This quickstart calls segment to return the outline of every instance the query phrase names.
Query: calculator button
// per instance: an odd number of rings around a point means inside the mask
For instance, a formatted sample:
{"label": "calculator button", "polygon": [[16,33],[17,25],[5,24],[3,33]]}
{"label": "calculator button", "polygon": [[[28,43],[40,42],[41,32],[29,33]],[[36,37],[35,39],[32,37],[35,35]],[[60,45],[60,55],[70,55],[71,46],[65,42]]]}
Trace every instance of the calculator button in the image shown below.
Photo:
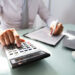
{"label": "calculator button", "polygon": [[10,54],[12,51],[9,51]]}
{"label": "calculator button", "polygon": [[30,48],[28,45],[27,48]]}
{"label": "calculator button", "polygon": [[28,48],[23,48],[24,50]]}
{"label": "calculator button", "polygon": [[29,51],[26,49],[24,49],[24,51]]}
{"label": "calculator button", "polygon": [[10,55],[13,55],[13,53],[10,53]]}
{"label": "calculator button", "polygon": [[23,46],[22,44],[21,48],[25,48],[24,44]]}
{"label": "calculator button", "polygon": [[21,49],[18,50],[20,51],[25,50],[23,48]]}
{"label": "calculator button", "polygon": [[19,52],[14,52],[17,53]]}
{"label": "calculator button", "polygon": [[29,47],[29,45],[24,45],[27,47]]}
{"label": "calculator button", "polygon": [[20,51],[21,53],[25,51]]}
{"label": "calculator button", "polygon": [[17,50],[14,50],[15,53]]}
{"label": "calculator button", "polygon": [[32,50],[30,47],[29,50]]}
{"label": "calculator button", "polygon": [[24,49],[22,50],[28,50],[26,49],[28,48]]}
{"label": "calculator button", "polygon": [[15,54],[18,54],[18,52],[15,52]]}
{"label": "calculator button", "polygon": [[20,48],[17,49],[21,49],[26,48],[26,47],[22,45]]}
{"label": "calculator button", "polygon": [[35,47],[33,47],[33,49],[38,49]]}

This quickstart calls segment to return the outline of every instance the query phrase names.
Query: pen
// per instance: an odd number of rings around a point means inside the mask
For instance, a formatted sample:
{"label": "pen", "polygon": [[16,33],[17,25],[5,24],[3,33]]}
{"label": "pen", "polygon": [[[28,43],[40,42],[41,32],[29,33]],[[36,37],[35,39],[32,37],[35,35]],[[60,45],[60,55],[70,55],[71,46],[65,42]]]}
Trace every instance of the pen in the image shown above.
{"label": "pen", "polygon": [[55,31],[56,27],[58,23],[58,20],[54,21],[50,24],[55,26],[53,28],[53,29],[51,33],[51,35],[53,35]]}

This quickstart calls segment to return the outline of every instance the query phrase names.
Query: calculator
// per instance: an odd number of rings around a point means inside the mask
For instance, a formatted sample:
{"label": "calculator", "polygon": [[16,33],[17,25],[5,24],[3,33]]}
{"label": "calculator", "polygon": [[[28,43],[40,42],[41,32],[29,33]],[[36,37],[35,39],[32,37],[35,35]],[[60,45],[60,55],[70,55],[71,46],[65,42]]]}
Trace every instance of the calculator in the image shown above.
{"label": "calculator", "polygon": [[21,42],[21,47],[18,48],[16,45],[17,44],[12,44],[8,46],[6,46],[4,47],[5,53],[12,68],[15,68],[24,64],[30,63],[44,58],[47,57],[51,56],[50,55],[50,53],[44,51],[40,49],[39,49],[29,42],[23,42],[22,44]]}

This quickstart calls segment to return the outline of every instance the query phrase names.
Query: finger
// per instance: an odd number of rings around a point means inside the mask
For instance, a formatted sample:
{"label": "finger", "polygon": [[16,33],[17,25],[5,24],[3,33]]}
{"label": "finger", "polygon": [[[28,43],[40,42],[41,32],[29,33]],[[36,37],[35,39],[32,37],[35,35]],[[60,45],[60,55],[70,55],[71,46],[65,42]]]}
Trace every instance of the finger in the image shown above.
{"label": "finger", "polygon": [[10,42],[12,45],[15,41],[13,33],[11,30],[7,30],[7,34],[10,40]]}
{"label": "finger", "polygon": [[4,36],[4,38],[6,45],[9,45],[10,43],[9,37],[5,31]]}
{"label": "finger", "polygon": [[54,35],[60,35],[63,30],[63,27],[61,23],[57,23],[59,24],[57,25],[55,30]]}
{"label": "finger", "polygon": [[21,45],[20,37],[19,36],[15,29],[11,30],[13,31],[14,36],[17,46],[20,47]]}
{"label": "finger", "polygon": [[15,37],[14,35],[16,43],[19,48],[21,45],[20,37],[17,35]]}
{"label": "finger", "polygon": [[6,45],[3,35],[4,34],[0,35],[0,41],[3,46],[5,46]]}
{"label": "finger", "polygon": [[63,30],[63,26],[60,22],[59,27],[59,34],[61,34]]}
{"label": "finger", "polygon": [[20,39],[21,42],[25,42],[25,40],[21,38]]}

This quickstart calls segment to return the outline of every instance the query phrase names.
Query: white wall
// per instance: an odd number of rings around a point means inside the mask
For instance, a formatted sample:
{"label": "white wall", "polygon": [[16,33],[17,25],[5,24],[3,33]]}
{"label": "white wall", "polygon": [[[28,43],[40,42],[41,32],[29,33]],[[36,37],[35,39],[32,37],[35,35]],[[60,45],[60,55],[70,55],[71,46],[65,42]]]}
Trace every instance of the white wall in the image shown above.
{"label": "white wall", "polygon": [[60,21],[64,23],[68,23],[75,24],[75,0],[51,0],[51,11],[50,9],[51,15],[52,15],[59,19]]}

